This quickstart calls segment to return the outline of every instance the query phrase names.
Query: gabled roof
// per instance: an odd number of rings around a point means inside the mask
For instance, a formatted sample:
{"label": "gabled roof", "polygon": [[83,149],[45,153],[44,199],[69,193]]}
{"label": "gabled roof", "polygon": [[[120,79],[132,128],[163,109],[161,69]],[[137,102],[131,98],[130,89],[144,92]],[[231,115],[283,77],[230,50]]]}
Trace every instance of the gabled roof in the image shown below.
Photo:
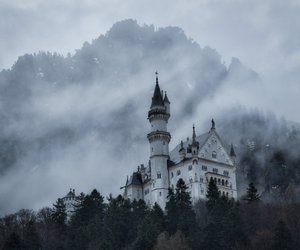
{"label": "gabled roof", "polygon": [[[179,151],[181,148],[181,144],[180,142],[170,153],[170,160],[174,162],[174,163],[178,163],[180,162],[180,158]],[[199,148],[201,148],[204,144],[210,135],[210,133],[206,133],[196,137],[196,140],[199,144]],[[183,142],[183,147],[186,148],[190,145],[192,141],[191,140],[187,141],[187,140]]]}
{"label": "gabled roof", "polygon": [[[196,141],[199,143],[199,153],[205,144],[208,139],[214,134],[218,139],[225,150],[227,152],[229,152],[229,148],[224,144],[215,129],[211,129],[210,131],[201,135],[196,137],[195,140]],[[182,147],[181,143],[180,142],[170,153],[170,160],[174,162],[176,164],[180,162],[181,160],[179,152]],[[192,141],[190,139],[189,141],[185,141],[183,142],[183,146],[184,148],[188,148]]]}

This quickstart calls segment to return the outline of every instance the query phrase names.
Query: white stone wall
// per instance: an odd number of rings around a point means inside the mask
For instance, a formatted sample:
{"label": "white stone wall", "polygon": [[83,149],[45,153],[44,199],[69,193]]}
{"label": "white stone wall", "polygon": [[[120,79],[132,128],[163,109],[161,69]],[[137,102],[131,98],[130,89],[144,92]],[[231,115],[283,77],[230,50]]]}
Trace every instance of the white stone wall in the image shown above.
{"label": "white stone wall", "polygon": [[158,155],[162,155],[162,154],[167,156],[168,154],[169,156],[169,146],[167,142],[162,140],[156,140],[150,143],[150,156]]}
{"label": "white stone wall", "polygon": [[167,123],[163,120],[153,120],[151,123],[151,131],[167,131]]}
{"label": "white stone wall", "polygon": [[[235,171],[235,167],[228,165],[227,166],[217,162],[208,161],[200,159],[197,160],[198,164],[197,165],[193,158],[189,160],[178,164],[169,169],[170,187],[175,189],[178,179],[182,178],[187,185],[193,202],[195,202],[200,199],[205,199],[207,191],[208,184],[210,180],[210,177],[217,178],[217,185],[221,192],[228,193],[229,197],[237,198],[236,188]],[[225,180],[227,180],[228,185],[225,185]],[[218,183],[218,179],[220,179],[220,186]],[[222,180],[224,180],[224,185],[222,185]],[[218,173],[213,174],[214,171]]]}
{"label": "white stone wall", "polygon": [[137,199],[135,200],[143,199],[143,190],[141,186],[131,185],[127,187],[127,198],[131,200]]}

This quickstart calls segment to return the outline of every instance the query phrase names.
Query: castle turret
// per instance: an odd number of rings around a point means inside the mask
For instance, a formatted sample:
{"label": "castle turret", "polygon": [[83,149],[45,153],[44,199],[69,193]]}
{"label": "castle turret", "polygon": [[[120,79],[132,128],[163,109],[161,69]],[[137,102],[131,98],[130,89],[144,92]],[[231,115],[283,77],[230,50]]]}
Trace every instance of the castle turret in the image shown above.
{"label": "castle turret", "polygon": [[234,149],[233,144],[231,144],[230,155],[230,156],[232,159],[235,164],[236,156]]}
{"label": "castle turret", "polygon": [[167,124],[170,117],[170,103],[166,95],[164,99],[160,90],[157,73],[156,71],[156,83],[151,105],[150,109],[148,113],[148,119],[151,125],[151,132],[147,135],[150,145],[150,157],[152,189],[152,205],[156,202],[164,209],[165,207],[169,184],[168,176],[167,161],[169,157],[169,144],[171,137],[170,133],[167,130]]}

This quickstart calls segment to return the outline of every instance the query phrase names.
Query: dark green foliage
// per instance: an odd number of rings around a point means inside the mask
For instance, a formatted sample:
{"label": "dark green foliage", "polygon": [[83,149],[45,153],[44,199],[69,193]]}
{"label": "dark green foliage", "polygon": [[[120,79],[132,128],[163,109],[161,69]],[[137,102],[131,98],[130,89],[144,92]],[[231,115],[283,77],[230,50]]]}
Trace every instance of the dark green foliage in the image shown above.
{"label": "dark green foliage", "polygon": [[[169,200],[165,214],[156,203],[152,208],[148,208],[143,201],[132,201],[125,199],[121,196],[114,198],[110,196],[106,205],[102,196],[95,189],[88,195],[82,195],[70,220],[63,224],[61,213],[64,209],[58,200],[53,209],[47,208],[42,209],[36,214],[30,210],[21,210],[15,214],[0,218],[0,249],[18,249],[27,250],[43,249],[47,250],[58,249],[78,250],[93,249],[132,249],[136,250],[143,249],[185,249],[224,250],[267,249],[300,249],[300,227],[299,220],[300,208],[299,204],[285,204],[279,205],[265,204],[264,202],[240,203],[221,195],[214,181],[209,184],[206,203],[203,201],[192,209],[191,201],[185,183],[181,180],[177,183],[175,192],[169,191]],[[274,225],[279,213],[285,220]],[[195,215],[194,208],[198,216],[206,216],[203,220],[195,219]],[[171,228],[175,233],[167,233]]]}
{"label": "dark green foliage", "polygon": [[216,205],[220,198],[220,192],[214,180],[212,179],[210,179],[206,196],[207,200],[206,205],[208,210],[210,211],[214,210],[213,209]]}
{"label": "dark green foliage", "polygon": [[292,250],[293,248],[293,242],[291,234],[284,221],[283,220],[279,220],[276,226],[274,231],[273,244],[273,249],[276,250]]}
{"label": "dark green foliage", "polygon": [[176,232],[177,228],[178,219],[177,214],[177,208],[175,199],[175,195],[172,189],[170,188],[169,188],[167,197],[168,201],[166,204],[166,217],[167,229],[169,233],[173,234]]}
{"label": "dark green foliage", "polygon": [[52,218],[59,230],[64,231],[66,227],[67,215],[66,211],[66,207],[62,199],[58,199],[54,205],[53,203],[53,207]]}
{"label": "dark green foliage", "polygon": [[165,217],[163,212],[159,205],[156,202],[153,207],[147,214],[141,223],[139,224],[138,229],[136,240],[134,244],[134,249],[152,249],[156,241],[159,234],[163,231],[164,231],[165,221]]}
{"label": "dark green foliage", "polygon": [[248,241],[244,231],[243,223],[240,216],[238,204],[233,200],[229,199],[225,196],[221,196],[217,186],[215,182],[211,179],[208,186],[207,195],[206,207],[207,207],[209,217],[208,221],[208,225],[203,229],[203,235],[204,235],[201,246],[204,249],[218,249],[222,250],[231,249],[235,246],[238,245],[244,246],[248,244]]}
{"label": "dark green foliage", "polygon": [[19,235],[14,232],[12,232],[5,242],[3,248],[1,249],[6,250],[20,250],[24,248],[22,247],[24,247],[20,238]]}
{"label": "dark green foliage", "polygon": [[107,249],[121,249],[133,241],[133,233],[131,232],[135,229],[132,226],[132,220],[131,222],[132,217],[131,204],[129,200],[125,199],[120,195],[115,198],[110,197],[109,202],[104,220],[105,224],[104,232],[104,236],[101,245],[111,246]]}
{"label": "dark green foliage", "polygon": [[76,207],[75,212],[72,216],[69,226],[68,237],[68,248],[77,249],[85,249],[89,247],[98,247],[101,243],[101,239],[103,235],[103,224],[105,208],[103,196],[95,189],[88,195],[81,194],[80,198]]}
{"label": "dark green foliage", "polygon": [[252,182],[251,182],[248,187],[247,190],[246,196],[243,198],[247,203],[251,203],[260,201],[260,193],[259,195],[258,191]]}
{"label": "dark green foliage", "polygon": [[166,224],[168,232],[172,235],[179,230],[187,235],[191,231],[195,230],[196,221],[194,212],[192,208],[192,204],[190,195],[188,191],[187,192],[187,187],[184,181],[180,178],[176,185],[175,194],[172,189],[169,189],[168,197],[168,201],[166,204],[166,214],[167,212],[166,220]]}

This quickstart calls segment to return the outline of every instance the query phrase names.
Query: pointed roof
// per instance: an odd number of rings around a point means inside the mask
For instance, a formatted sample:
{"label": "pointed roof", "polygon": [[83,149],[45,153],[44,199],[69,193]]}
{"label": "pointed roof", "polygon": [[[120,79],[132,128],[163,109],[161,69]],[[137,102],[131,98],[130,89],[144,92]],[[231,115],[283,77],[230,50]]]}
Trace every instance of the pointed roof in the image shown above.
{"label": "pointed roof", "polygon": [[232,157],[236,157],[236,155],[234,149],[233,144],[231,144],[230,155]]}
{"label": "pointed roof", "polygon": [[163,102],[166,103],[170,104],[170,102],[167,96],[166,90],[165,92],[164,98]]}
{"label": "pointed roof", "polygon": [[192,143],[195,143],[196,142],[195,138],[196,139],[195,127],[193,123],[193,132],[192,139]]}
{"label": "pointed roof", "polygon": [[158,74],[156,71],[156,83],[154,93],[152,99],[151,107],[149,108],[152,108],[154,106],[164,106],[163,99],[160,89],[158,81]]}

